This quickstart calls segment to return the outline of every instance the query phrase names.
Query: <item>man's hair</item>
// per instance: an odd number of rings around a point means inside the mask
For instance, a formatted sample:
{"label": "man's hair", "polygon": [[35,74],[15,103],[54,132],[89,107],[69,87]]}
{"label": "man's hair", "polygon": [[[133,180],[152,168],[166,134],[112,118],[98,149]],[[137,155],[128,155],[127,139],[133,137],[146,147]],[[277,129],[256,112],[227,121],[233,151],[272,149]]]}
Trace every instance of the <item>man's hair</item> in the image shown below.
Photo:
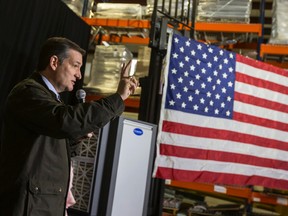
{"label": "man's hair", "polygon": [[58,57],[60,64],[62,63],[64,59],[68,57],[68,51],[71,49],[77,51],[82,54],[83,57],[86,53],[80,46],[70,40],[66,38],[60,37],[51,37],[44,43],[42,47],[40,52],[39,59],[37,67],[37,71],[41,71],[45,69],[49,64],[51,56],[55,55]]}

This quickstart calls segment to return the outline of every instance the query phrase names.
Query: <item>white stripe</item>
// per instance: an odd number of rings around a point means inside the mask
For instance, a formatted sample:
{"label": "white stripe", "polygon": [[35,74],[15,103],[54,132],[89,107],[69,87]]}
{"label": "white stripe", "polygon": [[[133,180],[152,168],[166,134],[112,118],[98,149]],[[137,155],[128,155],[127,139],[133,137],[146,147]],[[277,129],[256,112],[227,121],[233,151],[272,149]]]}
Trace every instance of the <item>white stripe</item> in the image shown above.
{"label": "white stripe", "polygon": [[279,179],[288,180],[288,171],[284,170],[268,168],[261,167],[243,164],[239,164],[235,163],[207,160],[201,160],[173,157],[161,155],[157,157],[157,161],[156,163],[158,167],[164,167],[183,170],[198,171],[207,171],[220,173],[235,174],[249,176],[255,175],[260,176],[266,177],[274,179]]}
{"label": "white stripe", "polygon": [[240,133],[248,134],[265,138],[286,142],[288,141],[288,133],[286,132],[254,125],[241,122],[237,122],[233,120],[213,117],[194,114],[186,113],[179,111],[165,109],[161,112],[163,112],[163,120],[167,120],[179,123],[183,123],[196,126],[222,130],[232,131]]}
{"label": "white stripe", "polygon": [[204,150],[212,150],[246,155],[255,156],[267,159],[279,160],[287,161],[288,156],[288,152],[286,151],[263,147],[257,146],[250,144],[245,144],[237,142],[225,140],[224,143],[223,140],[207,138],[198,137],[179,134],[164,132],[162,132],[161,140],[160,138],[159,142],[161,143],[181,147],[194,148]]}
{"label": "white stripe", "polygon": [[[170,61],[170,57],[172,44],[173,35],[173,31],[170,31],[169,34],[167,50],[166,56],[164,64],[164,69],[161,74],[161,77],[164,83],[164,85],[162,95],[161,110],[164,110],[165,110],[165,99],[164,95],[166,95],[167,91],[168,81],[168,77]],[[161,111],[160,114],[160,119],[158,125],[159,128],[162,128],[163,121],[163,117],[164,113]],[[160,153],[159,145],[157,145],[156,152],[157,155],[161,154]],[[161,135],[161,133],[160,131],[157,135],[157,139],[159,140]],[[155,170],[152,172],[156,172],[156,168]],[[156,173],[152,174],[155,175],[155,174]]]}
{"label": "white stripe", "polygon": [[249,95],[263,99],[264,99],[280,103],[288,105],[288,95],[277,92],[270,90],[258,87],[244,83],[239,82],[235,82],[235,92],[237,92]]}
{"label": "white stripe", "polygon": [[288,113],[285,113],[274,110],[253,105],[244,103],[238,101],[234,101],[234,111],[237,112],[244,114],[252,115],[253,116],[271,120],[284,123],[287,124],[288,114]]}
{"label": "white stripe", "polygon": [[238,62],[236,62],[236,71],[253,77],[272,82],[288,87],[288,78],[284,76],[265,70],[254,67],[251,66],[244,63]]}

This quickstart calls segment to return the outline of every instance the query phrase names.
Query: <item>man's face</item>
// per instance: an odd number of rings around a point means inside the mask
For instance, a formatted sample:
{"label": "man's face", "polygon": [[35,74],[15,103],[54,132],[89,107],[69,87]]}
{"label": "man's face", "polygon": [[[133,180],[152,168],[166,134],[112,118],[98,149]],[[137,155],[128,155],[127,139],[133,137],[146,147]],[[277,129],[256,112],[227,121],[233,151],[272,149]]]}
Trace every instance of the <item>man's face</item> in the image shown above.
{"label": "man's face", "polygon": [[69,50],[68,53],[68,58],[64,59],[64,60],[61,65],[58,60],[58,62],[56,70],[55,79],[55,87],[58,93],[59,92],[68,91],[72,91],[77,80],[81,79],[81,73],[80,69],[82,65],[82,54],[77,51],[73,50]]}

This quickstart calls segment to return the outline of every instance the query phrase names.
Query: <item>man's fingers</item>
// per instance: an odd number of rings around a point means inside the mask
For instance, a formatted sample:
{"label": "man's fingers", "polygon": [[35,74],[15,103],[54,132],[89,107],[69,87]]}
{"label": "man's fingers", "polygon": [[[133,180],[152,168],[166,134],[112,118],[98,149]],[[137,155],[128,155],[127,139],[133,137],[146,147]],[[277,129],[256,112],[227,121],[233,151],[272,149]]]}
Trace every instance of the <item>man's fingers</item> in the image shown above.
{"label": "man's fingers", "polygon": [[129,73],[131,65],[131,60],[126,64],[124,63],[122,67],[121,74],[121,78],[124,78],[129,76]]}
{"label": "man's fingers", "polygon": [[139,85],[138,81],[137,80],[134,76],[130,76],[132,77],[129,77],[129,81],[127,82],[129,82],[128,86],[130,91],[130,94],[134,94],[134,93]]}

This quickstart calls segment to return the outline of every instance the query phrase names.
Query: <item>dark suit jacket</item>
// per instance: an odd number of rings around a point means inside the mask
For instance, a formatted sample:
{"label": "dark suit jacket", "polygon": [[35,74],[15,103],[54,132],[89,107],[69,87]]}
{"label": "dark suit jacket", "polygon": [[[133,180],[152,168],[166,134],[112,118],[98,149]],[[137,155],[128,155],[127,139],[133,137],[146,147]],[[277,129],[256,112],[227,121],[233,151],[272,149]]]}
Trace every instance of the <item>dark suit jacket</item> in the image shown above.
{"label": "dark suit jacket", "polygon": [[11,216],[63,216],[65,209],[65,203],[68,187],[70,168],[70,160],[69,147],[67,139],[77,139],[103,126],[113,118],[121,114],[124,110],[124,103],[119,94],[114,94],[106,98],[93,102],[75,105],[75,106],[66,105],[56,100],[56,95],[47,88],[39,73],[35,73],[30,78],[23,81],[16,85],[9,95],[7,103],[3,128],[3,138],[0,153],[0,215]]}

